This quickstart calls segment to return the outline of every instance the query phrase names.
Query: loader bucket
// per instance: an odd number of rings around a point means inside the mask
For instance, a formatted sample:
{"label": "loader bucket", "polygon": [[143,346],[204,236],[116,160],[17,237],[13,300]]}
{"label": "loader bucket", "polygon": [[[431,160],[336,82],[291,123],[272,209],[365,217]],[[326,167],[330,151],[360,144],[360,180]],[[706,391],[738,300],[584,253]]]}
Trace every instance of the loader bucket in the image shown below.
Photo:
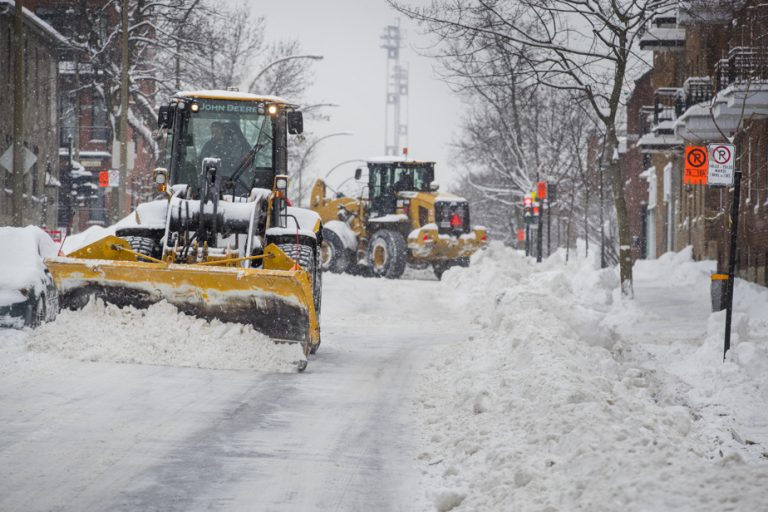
{"label": "loader bucket", "polygon": [[278,342],[300,342],[306,351],[320,341],[319,325],[314,306],[310,276],[277,247],[270,244],[265,248],[263,268],[246,268],[238,266],[220,266],[141,261],[133,254],[118,249],[131,247],[125,240],[110,236],[64,257],[48,258],[46,262],[58,290],[62,307],[73,309],[82,308],[93,295],[121,307],[128,305],[143,309],[164,299],[185,313],[208,319],[249,324]]}

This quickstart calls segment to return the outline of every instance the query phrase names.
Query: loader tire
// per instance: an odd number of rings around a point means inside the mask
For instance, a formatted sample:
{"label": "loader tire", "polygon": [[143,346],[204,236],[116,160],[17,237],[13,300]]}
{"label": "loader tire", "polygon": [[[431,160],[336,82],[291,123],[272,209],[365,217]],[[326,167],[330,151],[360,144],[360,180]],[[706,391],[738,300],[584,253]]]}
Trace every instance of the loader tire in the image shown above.
{"label": "loader tire", "polygon": [[340,237],[334,232],[325,228],[323,231],[323,240],[321,244],[321,257],[322,267],[324,271],[329,271],[333,273],[342,273],[346,271],[350,264],[349,252],[345,247]]}
{"label": "loader tire", "polygon": [[391,279],[397,279],[401,277],[404,272],[407,261],[407,251],[405,239],[399,232],[385,229],[381,229],[373,234],[368,245],[368,259],[369,267],[375,276],[383,277]]}
{"label": "loader tire", "polygon": [[[125,228],[117,230],[115,235],[127,241],[135,252],[158,259],[162,257],[162,248],[160,240],[164,234],[164,230],[160,230],[144,228]],[[143,259],[139,258],[139,261],[150,261]]]}
{"label": "loader tire", "polygon": [[313,293],[313,300],[317,316],[320,316],[322,293],[322,267],[320,264],[320,255],[316,248],[316,244],[306,241],[300,240],[298,244],[294,241],[292,243],[280,241],[277,245],[283,252],[294,260],[311,276]]}
{"label": "loader tire", "polygon": [[[152,257],[155,257],[158,252],[159,244],[154,239],[150,238],[134,236],[124,236],[123,238],[128,241],[134,251],[141,254]],[[136,258],[140,261],[151,261],[143,258]]]}
{"label": "loader tire", "polygon": [[434,273],[438,280],[441,280],[444,273],[451,266],[447,263],[443,262],[435,262],[437,263],[433,263],[433,269]]}

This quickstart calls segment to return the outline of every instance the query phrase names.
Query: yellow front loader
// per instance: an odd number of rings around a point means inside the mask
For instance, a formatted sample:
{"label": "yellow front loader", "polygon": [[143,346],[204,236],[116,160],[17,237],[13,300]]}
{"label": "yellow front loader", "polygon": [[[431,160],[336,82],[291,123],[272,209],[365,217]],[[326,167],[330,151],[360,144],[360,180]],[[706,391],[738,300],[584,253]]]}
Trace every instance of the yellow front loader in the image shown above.
{"label": "yellow front loader", "polygon": [[164,300],[176,306],[182,312],[209,319],[248,324],[279,342],[301,343],[305,354],[314,353],[320,343],[321,266],[318,261],[323,227],[319,216],[311,211],[288,206],[286,166],[288,134],[302,133],[302,115],[294,106],[282,100],[226,91],[179,92],[159,114],[159,126],[167,131],[168,155],[167,168],[156,169],[154,176],[161,198],[141,205],[112,235],[69,254],[46,260],[58,290],[62,307],[82,308],[93,295],[120,306],[145,307]]}
{"label": "yellow front loader", "polygon": [[[314,183],[310,199],[310,207],[321,216],[324,226],[321,254],[323,268],[334,272],[350,272],[398,279],[408,265],[418,268],[431,267],[439,280],[446,270],[454,266],[468,266],[470,255],[487,245],[487,230],[481,226],[471,226],[469,205],[466,200],[453,194],[440,192],[434,178],[434,162],[410,160],[403,157],[387,156],[367,159],[367,180],[363,181],[359,197],[347,197],[339,193],[334,197],[327,197],[327,183],[319,179]],[[361,181],[363,172],[362,168],[356,170],[355,179]]]}

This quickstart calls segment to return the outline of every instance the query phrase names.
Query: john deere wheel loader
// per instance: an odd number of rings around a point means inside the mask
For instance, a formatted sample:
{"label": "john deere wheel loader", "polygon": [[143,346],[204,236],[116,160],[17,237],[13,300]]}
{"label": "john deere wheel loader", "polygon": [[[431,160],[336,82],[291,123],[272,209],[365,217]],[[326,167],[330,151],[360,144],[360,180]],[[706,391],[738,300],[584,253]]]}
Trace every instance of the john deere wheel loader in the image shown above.
{"label": "john deere wheel loader", "polygon": [[[481,227],[470,228],[469,205],[465,199],[449,193],[440,193],[434,179],[434,162],[409,160],[402,157],[382,157],[367,160],[368,177],[356,199],[338,194],[332,198],[326,198],[326,183],[322,180],[315,181],[311,194],[310,207],[320,215],[324,224],[321,252],[323,269],[335,272],[367,272],[392,279],[401,277],[407,265],[418,267],[431,266],[439,279],[450,266],[468,266],[470,255],[487,244],[487,230]],[[364,169],[357,169],[355,178],[360,181]]]}
{"label": "john deere wheel loader", "polygon": [[210,319],[249,324],[277,341],[301,343],[306,355],[315,351],[320,343],[321,268],[318,255],[323,233],[319,214],[287,205],[287,135],[303,132],[302,114],[295,106],[279,98],[225,91],[178,92],[159,112],[158,123],[167,135],[167,168],[157,168],[153,174],[161,199],[140,205],[133,214],[134,225],[118,229],[115,234],[63,257],[46,260],[64,307],[80,308],[92,294],[114,304],[145,307],[165,299],[184,312]]}

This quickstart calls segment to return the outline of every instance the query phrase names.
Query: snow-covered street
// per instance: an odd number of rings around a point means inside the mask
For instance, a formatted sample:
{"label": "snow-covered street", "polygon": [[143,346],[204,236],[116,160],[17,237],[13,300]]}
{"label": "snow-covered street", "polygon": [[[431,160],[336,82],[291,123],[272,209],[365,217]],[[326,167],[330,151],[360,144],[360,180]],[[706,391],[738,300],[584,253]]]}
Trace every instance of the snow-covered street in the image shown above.
{"label": "snow-covered street", "polygon": [[[599,270],[594,260],[572,254],[566,266],[562,250],[541,265],[497,244],[475,258],[469,269],[451,269],[440,283],[425,271],[397,281],[328,274],[324,285],[323,344],[303,375],[293,372],[294,349],[275,345],[246,330],[180,317],[170,307],[120,312],[94,303],[81,313],[66,313],[37,331],[0,330],[0,444],[0,510],[441,510],[490,511],[591,510],[760,510],[768,501],[768,293],[763,287],[738,282],[733,347],[727,362],[722,362],[722,313],[710,314],[708,277],[713,262],[692,262],[687,251],[636,264],[635,301],[619,301],[615,269]],[[229,339],[221,353],[202,347]],[[127,334],[135,334],[137,347],[132,354]],[[164,335],[148,341],[153,328]],[[81,337],[70,333],[80,324]]]}
{"label": "snow-covered street", "polygon": [[[244,370],[218,370],[104,362],[108,360],[131,361],[124,338],[136,332],[145,362],[149,356],[144,337],[153,327],[112,318],[114,334],[109,340],[83,317],[84,338],[92,343],[76,343],[62,329],[72,329],[72,314],[44,327],[50,353],[27,352],[23,346],[33,337],[35,351],[42,348],[40,333],[1,331],[0,404],[4,419],[0,427],[0,510],[351,510],[413,510],[412,501],[420,494],[413,454],[417,448],[411,412],[414,380],[436,346],[460,341],[465,335],[462,319],[433,300],[439,285],[437,281],[418,280],[406,282],[328,275],[324,292],[324,343],[304,374],[297,374],[279,363],[280,357],[253,356],[253,361],[273,373]],[[183,328],[191,322],[149,315],[150,321]],[[222,367],[226,361],[211,352],[202,365]],[[196,344],[179,346],[176,339],[169,351],[199,348]],[[89,359],[97,357],[100,362],[79,362],[61,356]],[[177,363],[184,358],[165,355],[163,361]],[[167,325],[159,328],[172,337]],[[111,340],[120,348],[109,350]]]}

